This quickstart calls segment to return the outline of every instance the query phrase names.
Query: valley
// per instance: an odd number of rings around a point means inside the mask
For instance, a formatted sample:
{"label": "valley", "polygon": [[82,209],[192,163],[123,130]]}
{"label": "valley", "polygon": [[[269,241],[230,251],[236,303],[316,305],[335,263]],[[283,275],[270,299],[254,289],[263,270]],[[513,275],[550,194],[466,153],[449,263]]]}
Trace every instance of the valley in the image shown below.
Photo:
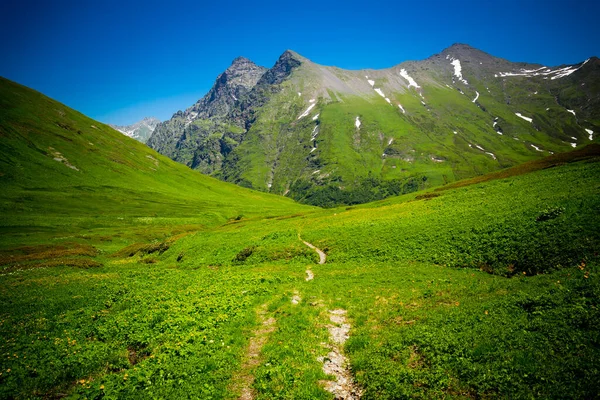
{"label": "valley", "polygon": [[[74,398],[290,399],[505,398],[595,398],[599,392],[600,338],[600,281],[598,255],[600,244],[600,146],[566,114],[552,135],[545,134],[542,112],[519,108],[523,117],[533,116],[541,129],[490,100],[487,108],[502,121],[503,136],[493,130],[493,121],[475,103],[490,97],[480,86],[467,97],[454,89],[427,87],[428,78],[404,65],[398,81],[410,85],[404,98],[394,94],[379,72],[351,78],[374,94],[370,100],[341,93],[312,92],[307,82],[302,95],[261,85],[262,93],[286,105],[287,120],[256,118],[246,138],[231,153],[244,168],[235,173],[226,159],[220,170],[262,185],[257,191],[205,176],[84,115],[33,90],[5,79],[0,80],[0,399]],[[453,116],[471,130],[439,137],[406,123],[404,131],[395,131],[402,109],[384,98],[400,102],[410,117],[429,125],[424,116],[460,102],[473,107],[473,115]],[[381,151],[398,156],[387,164],[393,177],[398,170],[409,146],[446,161],[409,164],[429,178],[383,184],[383,176],[350,167],[357,160],[365,165],[381,163]],[[316,153],[332,155],[321,174],[305,186],[307,154],[281,144],[296,138],[310,152],[307,139],[316,133]],[[373,192],[332,197],[314,182],[348,182],[348,177],[368,179],[373,190],[388,190],[371,203]],[[448,64],[458,85],[477,82],[467,67],[443,56],[430,62]],[[594,126],[596,108],[572,102],[578,123]],[[189,122],[200,129],[222,128],[229,122],[208,117]],[[326,209],[281,196],[288,188],[290,196],[309,195]],[[277,164],[254,163],[253,148],[273,149],[260,156]],[[577,148],[562,142],[569,129],[577,130]],[[265,78],[285,87],[281,67]],[[574,77],[586,65],[552,71]],[[357,142],[378,152],[345,152]],[[186,124],[187,111],[165,124]],[[458,162],[464,151],[477,156],[464,165]],[[216,142],[243,131],[230,124],[229,136],[213,137]],[[255,96],[253,90],[234,92],[238,99]],[[524,145],[511,138],[517,125]],[[420,104],[419,87],[432,111]],[[264,134],[277,125],[281,136]],[[246,111],[264,116],[269,108]],[[370,135],[378,129],[395,135]],[[528,142],[547,150],[538,153]],[[331,160],[340,160],[334,174]]]}

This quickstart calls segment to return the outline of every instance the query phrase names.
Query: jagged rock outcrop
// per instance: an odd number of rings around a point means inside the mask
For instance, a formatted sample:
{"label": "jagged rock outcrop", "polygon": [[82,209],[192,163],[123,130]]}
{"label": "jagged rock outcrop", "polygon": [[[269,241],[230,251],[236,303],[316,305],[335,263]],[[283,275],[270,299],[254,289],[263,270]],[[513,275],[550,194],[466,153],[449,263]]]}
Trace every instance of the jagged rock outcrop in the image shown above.
{"label": "jagged rock outcrop", "polygon": [[194,105],[186,110],[177,112],[171,119],[158,126],[147,145],[172,158],[204,173],[214,174],[221,171],[223,160],[239,143],[256,118],[254,113],[267,102],[272,94],[277,92],[277,85],[290,75],[292,70],[300,65],[299,56],[287,50],[270,70],[259,66],[244,57],[237,57],[232,63],[216,80],[210,91]]}

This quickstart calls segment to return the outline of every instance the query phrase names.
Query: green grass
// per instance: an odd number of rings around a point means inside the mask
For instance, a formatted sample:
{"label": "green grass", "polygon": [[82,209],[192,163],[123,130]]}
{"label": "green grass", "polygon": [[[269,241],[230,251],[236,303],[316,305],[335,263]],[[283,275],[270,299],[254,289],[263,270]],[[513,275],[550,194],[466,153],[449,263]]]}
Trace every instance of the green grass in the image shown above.
{"label": "green grass", "polygon": [[[4,237],[2,244],[11,243],[36,242],[38,235],[48,240],[54,240],[67,234],[84,234],[87,230],[105,228],[112,231],[111,235],[141,232],[148,234],[153,230],[171,230],[177,225],[216,226],[238,216],[279,215],[312,210],[284,198],[241,188],[194,172],[114,130],[36,92],[2,78],[0,82],[0,183],[0,228]],[[70,168],[62,161],[54,160],[61,157],[78,170]],[[16,227],[28,227],[25,231]]]}
{"label": "green grass", "polygon": [[[446,191],[440,196],[416,201],[413,194],[379,204],[284,217],[234,221],[217,228],[200,230],[172,241],[164,252],[124,251],[93,256],[105,266],[88,269],[57,267],[13,271],[3,277],[2,306],[2,386],[5,397],[39,397],[60,393],[115,397],[228,397],[229,381],[240,366],[252,330],[257,326],[255,309],[266,302],[277,323],[263,350],[260,364],[253,372],[257,398],[328,398],[318,382],[324,378],[317,357],[326,354],[326,309],[346,308],[353,328],[345,349],[366,398],[439,397],[560,397],[585,398],[597,394],[598,342],[598,293],[600,286],[596,256],[598,237],[597,163],[577,163]],[[328,264],[315,266],[316,255],[298,241],[297,233],[328,252]],[[552,220],[535,221],[548,205],[559,205],[565,210]],[[312,282],[303,281],[305,268],[312,268],[317,278]],[[294,290],[304,299],[297,306],[289,303]],[[516,264],[510,272],[507,264],[532,254],[537,256]],[[475,255],[487,257],[487,268],[472,261]],[[499,231],[510,241],[504,243],[489,239]],[[134,363],[130,361],[132,351],[143,355]],[[561,240],[562,236],[580,245],[573,247]],[[525,235],[529,247],[518,246]]]}

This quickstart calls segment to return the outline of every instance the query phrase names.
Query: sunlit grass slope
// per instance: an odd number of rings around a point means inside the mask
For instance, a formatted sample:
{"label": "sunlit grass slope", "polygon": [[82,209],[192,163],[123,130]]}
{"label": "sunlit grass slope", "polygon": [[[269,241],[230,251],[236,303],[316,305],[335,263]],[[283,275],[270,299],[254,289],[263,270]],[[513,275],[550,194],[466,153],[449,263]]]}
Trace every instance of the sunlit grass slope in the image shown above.
{"label": "sunlit grass slope", "polygon": [[[7,398],[238,398],[240,393],[234,382],[244,364],[250,339],[263,328],[257,309],[274,319],[274,331],[267,336],[256,366],[248,372],[255,378],[250,384],[256,399],[332,399],[321,384],[327,378],[317,357],[327,355],[329,309],[345,308],[352,327],[345,349],[353,374],[364,391],[362,399],[435,398],[596,398],[600,365],[600,278],[597,259],[600,240],[600,165],[597,145],[501,176],[442,191],[411,194],[361,206],[245,218],[176,234],[165,220],[163,240],[127,245],[113,228],[87,228],[76,246],[61,248],[62,239],[49,244],[9,249],[0,253],[3,271],[0,284],[0,397]],[[301,242],[298,235],[329,253],[326,265],[316,265],[316,254]],[[104,231],[103,244],[84,238]],[[305,269],[312,269],[316,279],[305,282]],[[290,300],[294,294],[302,299],[296,306]]]}
{"label": "sunlit grass slope", "polygon": [[[0,77],[0,229],[6,244],[6,236],[26,232],[39,234],[45,232],[49,235],[91,228],[156,224],[178,224],[187,223],[213,225],[237,216],[276,215],[311,209],[284,198],[245,189],[204,176],[162,156],[140,143],[37,92]],[[141,223],[134,218],[145,218]],[[15,241],[27,240],[22,236]]]}

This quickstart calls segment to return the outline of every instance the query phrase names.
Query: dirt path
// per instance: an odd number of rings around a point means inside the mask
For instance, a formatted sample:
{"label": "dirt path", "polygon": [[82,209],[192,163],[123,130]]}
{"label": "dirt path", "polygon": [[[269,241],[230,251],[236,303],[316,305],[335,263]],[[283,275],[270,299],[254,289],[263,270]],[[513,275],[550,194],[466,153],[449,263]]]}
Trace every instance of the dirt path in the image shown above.
{"label": "dirt path", "polygon": [[263,347],[267,341],[269,336],[276,328],[275,326],[276,320],[268,315],[267,304],[263,304],[257,311],[257,317],[261,324],[254,333],[250,341],[240,369],[237,374],[233,377],[230,391],[236,393],[241,393],[239,400],[253,400],[255,396],[252,387],[254,380],[253,370],[260,364],[260,354]]}
{"label": "dirt path", "polygon": [[331,340],[334,344],[329,346],[330,351],[326,357],[319,357],[319,361],[323,363],[323,370],[326,374],[335,376],[337,380],[323,382],[325,389],[334,395],[336,400],[358,400],[361,396],[361,388],[355,383],[346,358],[342,352],[343,345],[349,337],[350,325],[346,319],[346,310],[339,309],[329,311],[332,324],[328,326]]}
{"label": "dirt path", "polygon": [[326,261],[326,254],[321,250],[315,246],[308,242],[303,240],[300,236],[300,234],[298,234],[298,238],[307,246],[315,251],[319,256],[319,264],[324,264]]}
{"label": "dirt path", "polygon": [[306,275],[305,281],[310,281],[314,279],[314,275],[312,271],[309,269],[307,270],[306,271],[307,277]]}

